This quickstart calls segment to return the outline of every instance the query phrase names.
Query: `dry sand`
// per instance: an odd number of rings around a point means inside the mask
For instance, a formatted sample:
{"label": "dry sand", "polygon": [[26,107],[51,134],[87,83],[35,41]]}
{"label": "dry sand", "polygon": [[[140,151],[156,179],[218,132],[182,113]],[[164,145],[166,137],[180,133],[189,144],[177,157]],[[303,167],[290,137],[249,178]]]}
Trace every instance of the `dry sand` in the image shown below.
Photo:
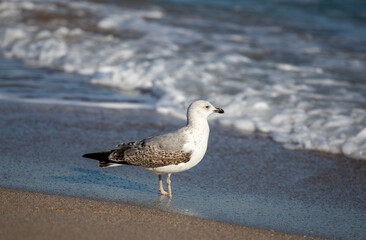
{"label": "dry sand", "polygon": [[253,239],[257,240],[266,239],[320,239],[318,238],[293,235],[213,221],[170,213],[134,206],[119,203],[107,202],[62,196],[36,193],[0,188],[1,205],[0,210],[0,239],[7,239],[131,239]]}

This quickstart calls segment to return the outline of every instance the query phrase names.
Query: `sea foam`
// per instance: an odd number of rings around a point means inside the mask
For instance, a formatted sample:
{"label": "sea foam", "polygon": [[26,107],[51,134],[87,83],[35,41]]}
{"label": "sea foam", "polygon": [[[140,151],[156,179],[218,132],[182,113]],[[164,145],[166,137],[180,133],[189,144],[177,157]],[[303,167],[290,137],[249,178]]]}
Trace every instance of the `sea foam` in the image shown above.
{"label": "sea foam", "polygon": [[[274,140],[291,149],[310,149],[343,154],[353,158],[366,159],[366,107],[365,84],[348,78],[350,70],[353,75],[366,68],[363,58],[349,60],[345,51],[334,54],[334,50],[318,41],[289,30],[279,24],[243,23],[247,19],[235,20],[241,16],[226,21],[208,13],[205,18],[195,17],[192,21],[184,12],[175,14],[155,5],[138,8],[105,5],[96,3],[52,0],[34,3],[27,1],[3,1],[0,5],[0,50],[3,57],[19,59],[34,66],[44,67],[87,76],[91,84],[102,87],[111,88],[121,92],[132,92],[143,95],[148,93],[157,100],[152,103],[159,112],[182,118],[189,103],[195,99],[204,98],[225,109],[226,117],[217,120],[220,124],[238,129],[244,132],[265,132]],[[114,105],[99,104],[104,108]],[[289,55],[294,61],[287,61]]]}

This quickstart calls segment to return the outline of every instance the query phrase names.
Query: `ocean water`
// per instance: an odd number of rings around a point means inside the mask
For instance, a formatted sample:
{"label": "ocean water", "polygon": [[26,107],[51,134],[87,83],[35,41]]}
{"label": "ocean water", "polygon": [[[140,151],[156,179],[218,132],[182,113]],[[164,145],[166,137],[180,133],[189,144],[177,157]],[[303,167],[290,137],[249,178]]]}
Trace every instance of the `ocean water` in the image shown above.
{"label": "ocean water", "polygon": [[[33,74],[19,72],[19,76],[10,75],[0,81],[0,98],[29,101],[50,101],[68,104],[96,104],[100,106],[113,107],[129,103],[132,108],[146,107],[155,109],[159,112],[184,118],[186,108],[193,99],[204,98],[225,109],[226,117],[214,120],[225,126],[234,127],[243,132],[261,132],[290,149],[310,149],[345,155],[357,159],[366,159],[366,5],[363,0],[341,1],[309,0],[287,1],[253,0],[245,1],[225,0],[206,1],[179,0],[163,1],[63,1],[59,0],[43,1],[13,1],[5,0],[0,3],[0,53],[2,58],[11,59],[8,64],[23,64],[44,69],[44,75],[37,71]],[[6,66],[0,70],[6,72]]]}

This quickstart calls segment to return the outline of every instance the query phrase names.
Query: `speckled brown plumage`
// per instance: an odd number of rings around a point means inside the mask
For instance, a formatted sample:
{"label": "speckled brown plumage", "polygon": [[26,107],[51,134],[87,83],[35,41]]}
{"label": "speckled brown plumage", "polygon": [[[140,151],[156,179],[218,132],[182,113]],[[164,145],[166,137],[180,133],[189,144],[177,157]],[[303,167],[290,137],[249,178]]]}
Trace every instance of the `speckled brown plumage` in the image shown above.
{"label": "speckled brown plumage", "polygon": [[[96,153],[90,153],[82,155],[85,157],[99,160],[99,167],[111,167],[125,164],[138,166],[144,168],[149,171],[159,175],[159,190],[162,195],[168,195],[170,199],[172,196],[170,176],[174,173],[185,171],[197,165],[202,159],[206,152],[209,135],[209,126],[206,118],[213,113],[225,113],[221,108],[216,108],[206,101],[199,100],[192,103],[187,110],[187,125],[181,128],[176,131],[165,134],[144,139],[140,141],[124,143],[118,145],[118,149]],[[164,191],[162,181],[162,175],[167,174],[167,180],[168,192]]]}
{"label": "speckled brown plumage", "polygon": [[120,145],[120,149],[113,151],[108,157],[110,161],[116,163],[123,162],[132,165],[139,166],[145,168],[155,168],[174,164],[177,165],[180,163],[185,163],[189,161],[191,154],[183,151],[165,151],[156,144],[150,144],[144,141],[140,141],[138,142],[133,142],[122,144]]}

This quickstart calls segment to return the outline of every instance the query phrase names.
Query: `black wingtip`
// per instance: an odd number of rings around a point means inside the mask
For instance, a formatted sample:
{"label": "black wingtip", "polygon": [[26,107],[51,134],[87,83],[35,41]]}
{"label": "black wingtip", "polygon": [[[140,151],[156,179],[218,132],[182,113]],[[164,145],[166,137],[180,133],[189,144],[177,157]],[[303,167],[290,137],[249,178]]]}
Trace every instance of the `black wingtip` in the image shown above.
{"label": "black wingtip", "polygon": [[87,158],[92,158],[97,154],[93,153],[85,153],[87,154],[83,154],[82,157]]}
{"label": "black wingtip", "polygon": [[101,161],[108,161],[108,156],[114,151],[112,150],[108,151],[107,151],[92,153],[87,153],[83,155],[81,156],[85,158],[93,159]]}

